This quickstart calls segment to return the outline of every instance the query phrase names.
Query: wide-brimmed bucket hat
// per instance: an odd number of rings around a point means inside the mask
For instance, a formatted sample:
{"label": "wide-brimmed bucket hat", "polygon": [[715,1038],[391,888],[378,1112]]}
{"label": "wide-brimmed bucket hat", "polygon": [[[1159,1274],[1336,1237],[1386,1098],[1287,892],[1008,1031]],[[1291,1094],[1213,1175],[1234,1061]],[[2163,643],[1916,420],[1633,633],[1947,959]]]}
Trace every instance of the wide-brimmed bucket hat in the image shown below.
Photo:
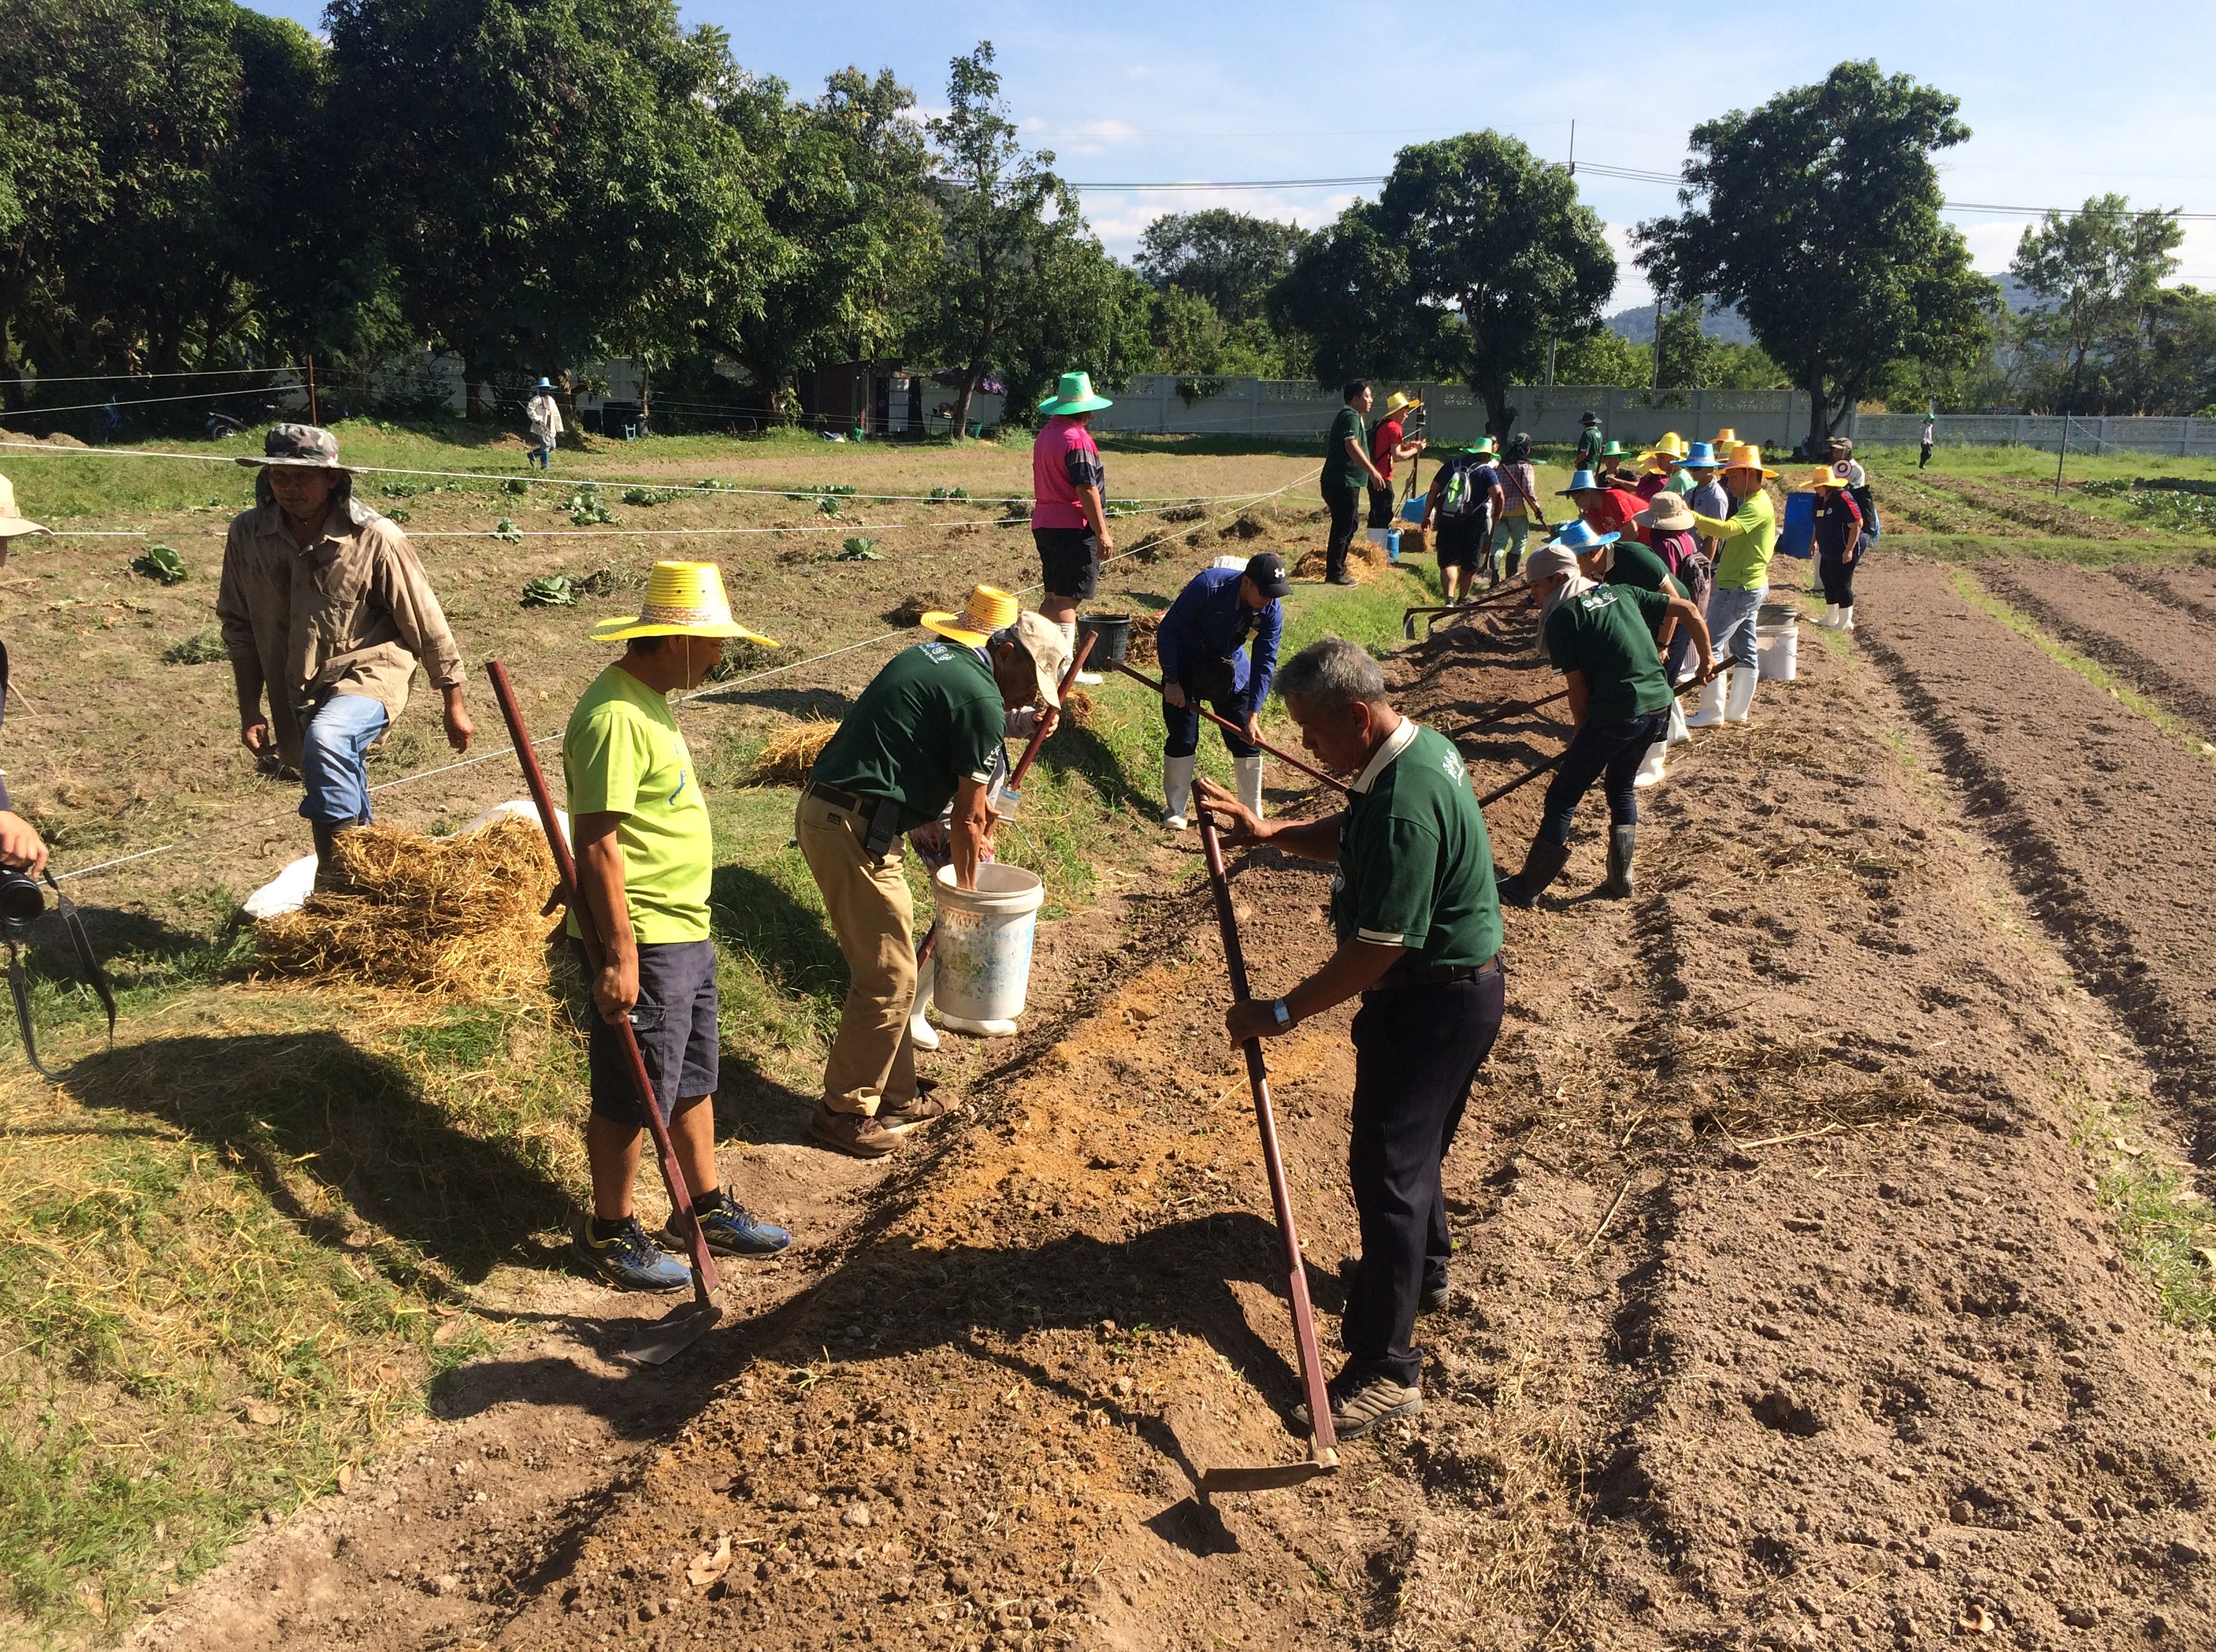
{"label": "wide-brimmed bucket hat", "polygon": [[1725,462],[1714,444],[1703,441],[1688,443],[1684,454],[1675,461],[1676,467],[1682,469],[1719,469]]}
{"label": "wide-brimmed bucket hat", "polygon": [[1801,485],[1806,490],[1841,489],[1847,485],[1846,478],[1834,472],[1830,466],[1826,465],[1814,470]]}
{"label": "wide-brimmed bucket hat", "polygon": [[1496,438],[1487,436],[1480,439],[1464,450],[1474,457],[1498,457],[1499,450]]}
{"label": "wide-brimmed bucket hat", "polygon": [[1587,426],[1595,425],[1600,422],[1599,416],[1597,412],[1589,410],[1583,412],[1580,416],[1580,424]]}
{"label": "wide-brimmed bucket hat", "polygon": [[1039,411],[1050,416],[1067,416],[1104,410],[1114,404],[1111,399],[1097,395],[1093,388],[1088,372],[1070,372],[1061,374],[1057,391],[1039,404]]}
{"label": "wide-brimmed bucket hat", "polygon": [[639,615],[631,619],[612,619],[597,624],[588,635],[595,642],[618,641],[646,636],[683,635],[719,639],[742,638],[775,647],[778,643],[734,621],[719,568],[715,563],[660,561],[653,564]]}
{"label": "wide-brimmed bucket hat", "polygon": [[311,425],[288,422],[273,425],[266,434],[264,454],[237,456],[236,463],[251,468],[292,468],[327,470],[353,475],[364,473],[359,469],[339,463],[337,438],[330,430]]}
{"label": "wide-brimmed bucket hat", "polygon": [[551,379],[543,376],[537,382],[536,389],[549,390],[553,388]]}
{"label": "wide-brimmed bucket hat", "polygon": [[932,612],[923,614],[919,623],[925,628],[970,648],[982,647],[994,633],[1016,624],[1022,611],[1019,599],[998,588],[982,584],[974,588],[960,613]]}
{"label": "wide-brimmed bucket hat", "polygon": [[1560,546],[1579,555],[1586,554],[1614,543],[1622,536],[1616,532],[1600,533],[1579,518],[1567,524],[1547,542],[1550,546]]}
{"label": "wide-brimmed bucket hat", "polygon": [[1739,445],[1735,428],[1727,427],[1719,429],[1712,440],[1712,447],[1720,453],[1727,453],[1733,448]]}
{"label": "wide-brimmed bucket hat", "polygon": [[1569,484],[1564,490],[1559,490],[1556,496],[1570,496],[1585,490],[1604,490],[1604,485],[1592,471],[1579,470],[1573,473]]}
{"label": "wide-brimmed bucket hat", "polygon": [[1743,469],[1757,471],[1765,478],[1775,478],[1780,474],[1776,470],[1764,467],[1759,446],[1754,444],[1740,444],[1734,449],[1724,467],[1727,472]]}
{"label": "wide-brimmed bucket hat", "polygon": [[1388,417],[1396,412],[1413,408],[1420,408],[1423,404],[1419,398],[1415,398],[1396,391],[1388,397],[1383,410],[1384,416]]}
{"label": "wide-brimmed bucket hat", "polygon": [[1657,495],[1646,510],[1638,513],[1632,520],[1640,527],[1671,532],[1690,529],[1695,523],[1695,513],[1683,496],[1665,491]]}
{"label": "wide-brimmed bucket hat", "polygon": [[20,514],[13,484],[5,476],[0,476],[0,539],[34,533],[50,533],[51,530],[40,524],[25,518]]}

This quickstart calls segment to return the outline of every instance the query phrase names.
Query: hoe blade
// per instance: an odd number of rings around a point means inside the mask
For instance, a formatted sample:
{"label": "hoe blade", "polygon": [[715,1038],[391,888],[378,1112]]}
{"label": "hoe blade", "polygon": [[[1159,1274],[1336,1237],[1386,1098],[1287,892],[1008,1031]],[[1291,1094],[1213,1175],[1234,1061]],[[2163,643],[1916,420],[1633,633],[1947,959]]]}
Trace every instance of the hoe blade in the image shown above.
{"label": "hoe blade", "polygon": [[661,1366],[717,1326],[722,1316],[721,1306],[712,1302],[705,1304],[690,1304],[678,1309],[639,1333],[622,1351],[624,1358],[643,1367]]}
{"label": "hoe blade", "polygon": [[1335,1459],[1328,1462],[1310,1461],[1293,1464],[1251,1467],[1217,1467],[1203,1470],[1197,1483],[1197,1490],[1203,1496],[1297,1487],[1313,1479],[1337,1473],[1338,1464]]}
{"label": "hoe blade", "polygon": [[1414,623],[1416,610],[1412,608],[1404,613],[1403,620],[1403,632],[1404,639],[1413,641],[1416,636]]}

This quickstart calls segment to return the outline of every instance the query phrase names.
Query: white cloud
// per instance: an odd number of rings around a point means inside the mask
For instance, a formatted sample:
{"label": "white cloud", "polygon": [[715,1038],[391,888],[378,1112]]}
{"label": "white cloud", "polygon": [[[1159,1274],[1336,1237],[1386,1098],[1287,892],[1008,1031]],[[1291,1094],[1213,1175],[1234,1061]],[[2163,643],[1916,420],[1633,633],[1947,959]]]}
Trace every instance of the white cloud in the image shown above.
{"label": "white cloud", "polygon": [[1111,119],[1065,123],[1037,119],[1022,119],[1018,122],[1024,141],[1029,145],[1052,150],[1060,157],[1099,156],[1140,141],[1142,133],[1128,122]]}

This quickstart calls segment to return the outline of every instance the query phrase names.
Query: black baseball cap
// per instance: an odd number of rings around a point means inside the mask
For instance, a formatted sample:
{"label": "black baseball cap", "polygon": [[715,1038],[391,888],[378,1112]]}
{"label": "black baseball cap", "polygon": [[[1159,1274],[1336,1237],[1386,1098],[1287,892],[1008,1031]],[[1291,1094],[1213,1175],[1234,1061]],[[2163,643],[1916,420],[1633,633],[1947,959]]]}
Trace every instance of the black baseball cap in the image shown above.
{"label": "black baseball cap", "polygon": [[1281,558],[1273,552],[1260,552],[1250,558],[1245,569],[1245,576],[1253,580],[1260,594],[1271,599],[1282,599],[1290,593],[1290,585],[1284,564]]}

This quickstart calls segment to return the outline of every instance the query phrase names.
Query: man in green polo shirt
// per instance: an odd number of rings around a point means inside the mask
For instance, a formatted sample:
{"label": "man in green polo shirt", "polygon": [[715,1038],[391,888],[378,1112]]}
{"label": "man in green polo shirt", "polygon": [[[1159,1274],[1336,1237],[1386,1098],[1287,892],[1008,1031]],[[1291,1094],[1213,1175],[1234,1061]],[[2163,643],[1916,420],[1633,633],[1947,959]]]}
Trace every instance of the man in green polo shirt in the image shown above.
{"label": "man in green polo shirt", "polygon": [[1349,1165],[1363,1247],[1341,1323],[1347,1362],[1329,1385],[1333,1424],[1342,1438],[1357,1437],[1381,1422],[1421,1410],[1421,1352],[1413,1341],[1417,1316],[1445,1307],[1450,1245],[1440,1174],[1476,1072],[1498,1036],[1505,989],[1497,956],[1503,932],[1486,826],[1454,744],[1392,709],[1377,663],[1357,644],[1330,637],[1303,650],[1279,674],[1278,692],[1311,752],[1328,768],[1353,776],[1347,809],[1320,820],[1262,822],[1223,788],[1202,780],[1203,803],[1224,821],[1230,843],[1269,842],[1310,860],[1337,862],[1331,906],[1339,945],[1324,965],[1275,1002],[1238,1001],[1226,1014],[1233,1042],[1281,1034],[1359,994],[1351,1033],[1357,1057]]}
{"label": "man in green polo shirt", "polygon": [[1343,385],[1343,405],[1334,418],[1327,440],[1320,482],[1321,493],[1331,518],[1327,557],[1327,583],[1345,586],[1357,583],[1345,571],[1346,558],[1357,530],[1359,502],[1370,486],[1389,490],[1389,484],[1369,453],[1364,418],[1375,398],[1368,380],[1354,379]]}
{"label": "man in green polo shirt", "polygon": [[1037,705],[1051,715],[1066,659],[1060,627],[995,588],[977,586],[962,613],[926,613],[920,623],[938,637],[897,654],[863,691],[815,762],[797,811],[796,831],[850,972],[850,983],[810,1129],[813,1138],[860,1158],[888,1155],[904,1132],[950,1110],[918,1081],[909,1028],[917,978],[911,897],[901,860],[905,835],[952,810],[949,837],[954,876],[960,888],[975,888],[977,865],[988,855],[992,818],[988,792],[1012,709]]}
{"label": "man in green polo shirt", "polygon": [[1542,601],[1541,632],[1548,658],[1565,674],[1574,731],[1547,794],[1541,823],[1520,872],[1500,881],[1499,897],[1511,905],[1530,909],[1567,866],[1573,813],[1587,791],[1604,776],[1611,822],[1608,873],[1600,892],[1614,899],[1630,896],[1638,814],[1635,780],[1650,747],[1666,739],[1673,693],[1654,633],[1669,619],[1689,629],[1704,675],[1713,668],[1708,632],[1700,610],[1683,596],[1631,585],[1595,583],[1579,570],[1578,542],[1566,543],[1571,528],[1591,532],[1580,521],[1533,555],[1527,564],[1527,582]]}
{"label": "man in green polo shirt", "polygon": [[[711,1102],[719,1078],[718,995],[708,901],[714,859],[710,820],[687,746],[667,699],[669,693],[696,686],[719,658],[722,639],[768,640],[734,623],[715,564],[663,562],[654,564],[639,617],[608,620],[593,630],[594,641],[624,641],[627,650],[589,684],[569,720],[561,748],[581,899],[603,942],[602,965],[590,979],[594,1008],[587,1044],[592,1109],[586,1134],[594,1207],[580,1241],[584,1259],[607,1281],[626,1289],[677,1290],[690,1283],[690,1270],[649,1238],[632,1210],[644,1119],[615,1023],[630,1020],[704,1236],[714,1249],[729,1254],[771,1254],[791,1242],[785,1229],[756,1220],[719,1189]],[[680,1248],[688,1242],[673,1216],[663,1236]],[[568,934],[580,934],[573,911]]]}

